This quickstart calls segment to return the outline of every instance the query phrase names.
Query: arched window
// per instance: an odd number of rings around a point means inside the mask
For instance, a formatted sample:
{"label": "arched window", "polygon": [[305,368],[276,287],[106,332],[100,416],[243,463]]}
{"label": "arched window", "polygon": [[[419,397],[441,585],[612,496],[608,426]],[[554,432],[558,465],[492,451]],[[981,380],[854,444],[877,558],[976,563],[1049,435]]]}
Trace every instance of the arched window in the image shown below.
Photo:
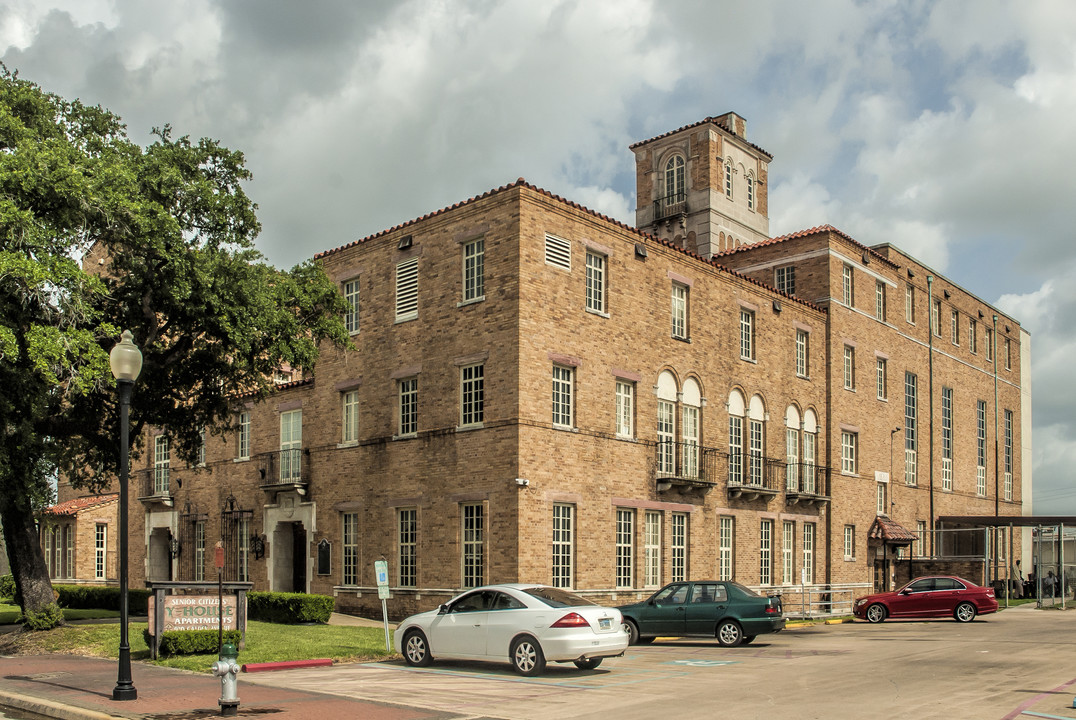
{"label": "arched window", "polygon": [[674,155],[667,161],[664,172],[665,182],[665,196],[666,204],[670,205],[684,201],[685,187],[685,163],[683,157],[679,155]]}
{"label": "arched window", "polygon": [[699,479],[699,454],[701,393],[698,383],[695,379],[690,378],[685,381],[682,396],[682,423],[681,427],[682,451],[682,466],[681,473],[684,478]]}
{"label": "arched window", "polygon": [[671,475],[675,472],[676,449],[675,444],[675,410],[678,392],[676,379],[670,371],[664,371],[659,375],[657,387],[657,435],[658,449],[657,458],[658,472],[666,476]]}
{"label": "arched window", "polygon": [[725,161],[724,166],[725,195],[729,200],[733,200],[733,164],[731,158]]}
{"label": "arched window", "polygon": [[795,406],[789,406],[786,412],[785,420],[786,430],[786,487],[789,492],[800,492],[800,466],[799,451],[800,429],[800,412]]}
{"label": "arched window", "polygon": [[728,481],[729,485],[741,485],[744,481],[744,419],[746,407],[743,395],[737,390],[733,390],[730,394],[728,402],[729,422],[729,464]]}
{"label": "arched window", "polygon": [[764,476],[763,470],[764,456],[764,432],[765,410],[762,398],[756,394],[751,399],[748,411],[748,448],[749,464],[747,480],[749,484],[758,487],[763,486]]}
{"label": "arched window", "polygon": [[749,210],[754,211],[755,207],[755,183],[753,174],[747,172],[746,179],[747,205]]}
{"label": "arched window", "polygon": [[809,409],[804,413],[803,428],[803,482],[804,492],[813,494],[817,492],[817,465],[816,467],[818,426],[816,416],[813,410]]}

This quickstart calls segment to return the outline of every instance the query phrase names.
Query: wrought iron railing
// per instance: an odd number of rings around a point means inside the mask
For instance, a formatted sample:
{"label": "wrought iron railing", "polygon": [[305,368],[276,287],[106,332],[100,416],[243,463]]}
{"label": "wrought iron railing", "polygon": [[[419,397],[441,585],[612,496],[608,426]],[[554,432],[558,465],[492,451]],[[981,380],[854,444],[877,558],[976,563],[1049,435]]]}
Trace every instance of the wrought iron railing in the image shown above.
{"label": "wrought iron railing", "polygon": [[264,454],[263,459],[264,463],[262,485],[291,485],[304,484],[308,482],[308,473],[305,464],[304,450],[300,448],[281,450]]}
{"label": "wrought iron railing", "polygon": [[713,483],[717,481],[718,456],[723,454],[715,449],[701,446],[694,442],[674,441],[659,441],[655,447],[654,479],[660,482],[683,481]]}
{"label": "wrought iron railing", "polygon": [[171,498],[173,494],[171,473],[169,467],[159,466],[151,469],[143,470],[136,472],[137,486],[140,498]]}
{"label": "wrought iron railing", "polygon": [[728,485],[730,490],[737,489],[750,489],[764,492],[777,493],[784,475],[784,462],[766,457],[759,454],[746,452],[728,454]]}
{"label": "wrought iron railing", "polygon": [[671,195],[665,196],[654,201],[655,213],[655,220],[660,220],[687,212],[686,193],[682,192]]}
{"label": "wrought iron railing", "polygon": [[830,494],[829,490],[830,478],[830,468],[812,463],[788,463],[785,475],[785,484],[786,494],[828,498]]}

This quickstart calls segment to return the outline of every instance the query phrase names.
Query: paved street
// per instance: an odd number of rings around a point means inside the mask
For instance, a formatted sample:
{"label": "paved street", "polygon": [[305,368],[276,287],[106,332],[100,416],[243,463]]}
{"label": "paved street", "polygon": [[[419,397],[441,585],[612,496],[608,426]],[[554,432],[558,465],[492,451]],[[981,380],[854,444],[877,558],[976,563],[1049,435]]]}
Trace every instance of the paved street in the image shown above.
{"label": "paved street", "polygon": [[665,718],[671,713],[679,717],[796,718],[1076,718],[1072,704],[1076,689],[1076,613],[1037,610],[1019,607],[963,625],[952,621],[861,623],[787,630],[775,636],[761,636],[753,645],[730,650],[702,641],[667,641],[631,648],[624,658],[608,660],[596,671],[579,671],[571,665],[551,665],[543,678],[521,679],[505,665],[446,662],[419,671],[398,663],[373,663],[245,676],[240,681],[316,690],[357,698],[415,706],[466,717],[560,720],[567,718]]}

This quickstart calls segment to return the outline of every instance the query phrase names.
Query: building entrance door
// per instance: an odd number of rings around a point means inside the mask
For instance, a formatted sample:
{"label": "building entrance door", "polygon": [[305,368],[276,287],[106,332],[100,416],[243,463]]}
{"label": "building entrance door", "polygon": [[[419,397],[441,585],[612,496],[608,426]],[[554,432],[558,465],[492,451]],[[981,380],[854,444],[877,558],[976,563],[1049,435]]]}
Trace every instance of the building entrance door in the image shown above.
{"label": "building entrance door", "polygon": [[306,592],[306,574],[309,554],[307,544],[306,532],[302,523],[297,522],[292,524],[292,551],[293,565],[292,571],[293,579],[292,584],[293,592]]}

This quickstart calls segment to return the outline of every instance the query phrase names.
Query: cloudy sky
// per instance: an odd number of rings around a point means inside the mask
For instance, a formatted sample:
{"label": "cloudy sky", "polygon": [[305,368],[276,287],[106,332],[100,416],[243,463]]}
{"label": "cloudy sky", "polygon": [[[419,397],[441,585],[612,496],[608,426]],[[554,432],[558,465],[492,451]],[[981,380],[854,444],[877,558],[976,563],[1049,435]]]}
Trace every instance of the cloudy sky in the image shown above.
{"label": "cloudy sky", "polygon": [[867,245],[890,241],[1022,321],[1033,337],[1035,511],[1076,514],[1076,372],[1076,206],[1072,168],[1076,159],[1076,5],[1068,0],[718,0],[409,0],[188,0],[182,3],[151,0],[4,0],[0,5],[0,56],[9,68],[59,94],[110,108],[125,119],[132,137],[146,144],[151,127],[171,123],[177,134],[213,137],[245,153],[256,180],[247,189],[260,206],[261,250],[281,267],[520,178],[629,223],[634,223],[634,165],[628,144],[732,109],[748,119],[748,138],[776,156],[770,168],[771,232],[776,235],[830,222]]}

